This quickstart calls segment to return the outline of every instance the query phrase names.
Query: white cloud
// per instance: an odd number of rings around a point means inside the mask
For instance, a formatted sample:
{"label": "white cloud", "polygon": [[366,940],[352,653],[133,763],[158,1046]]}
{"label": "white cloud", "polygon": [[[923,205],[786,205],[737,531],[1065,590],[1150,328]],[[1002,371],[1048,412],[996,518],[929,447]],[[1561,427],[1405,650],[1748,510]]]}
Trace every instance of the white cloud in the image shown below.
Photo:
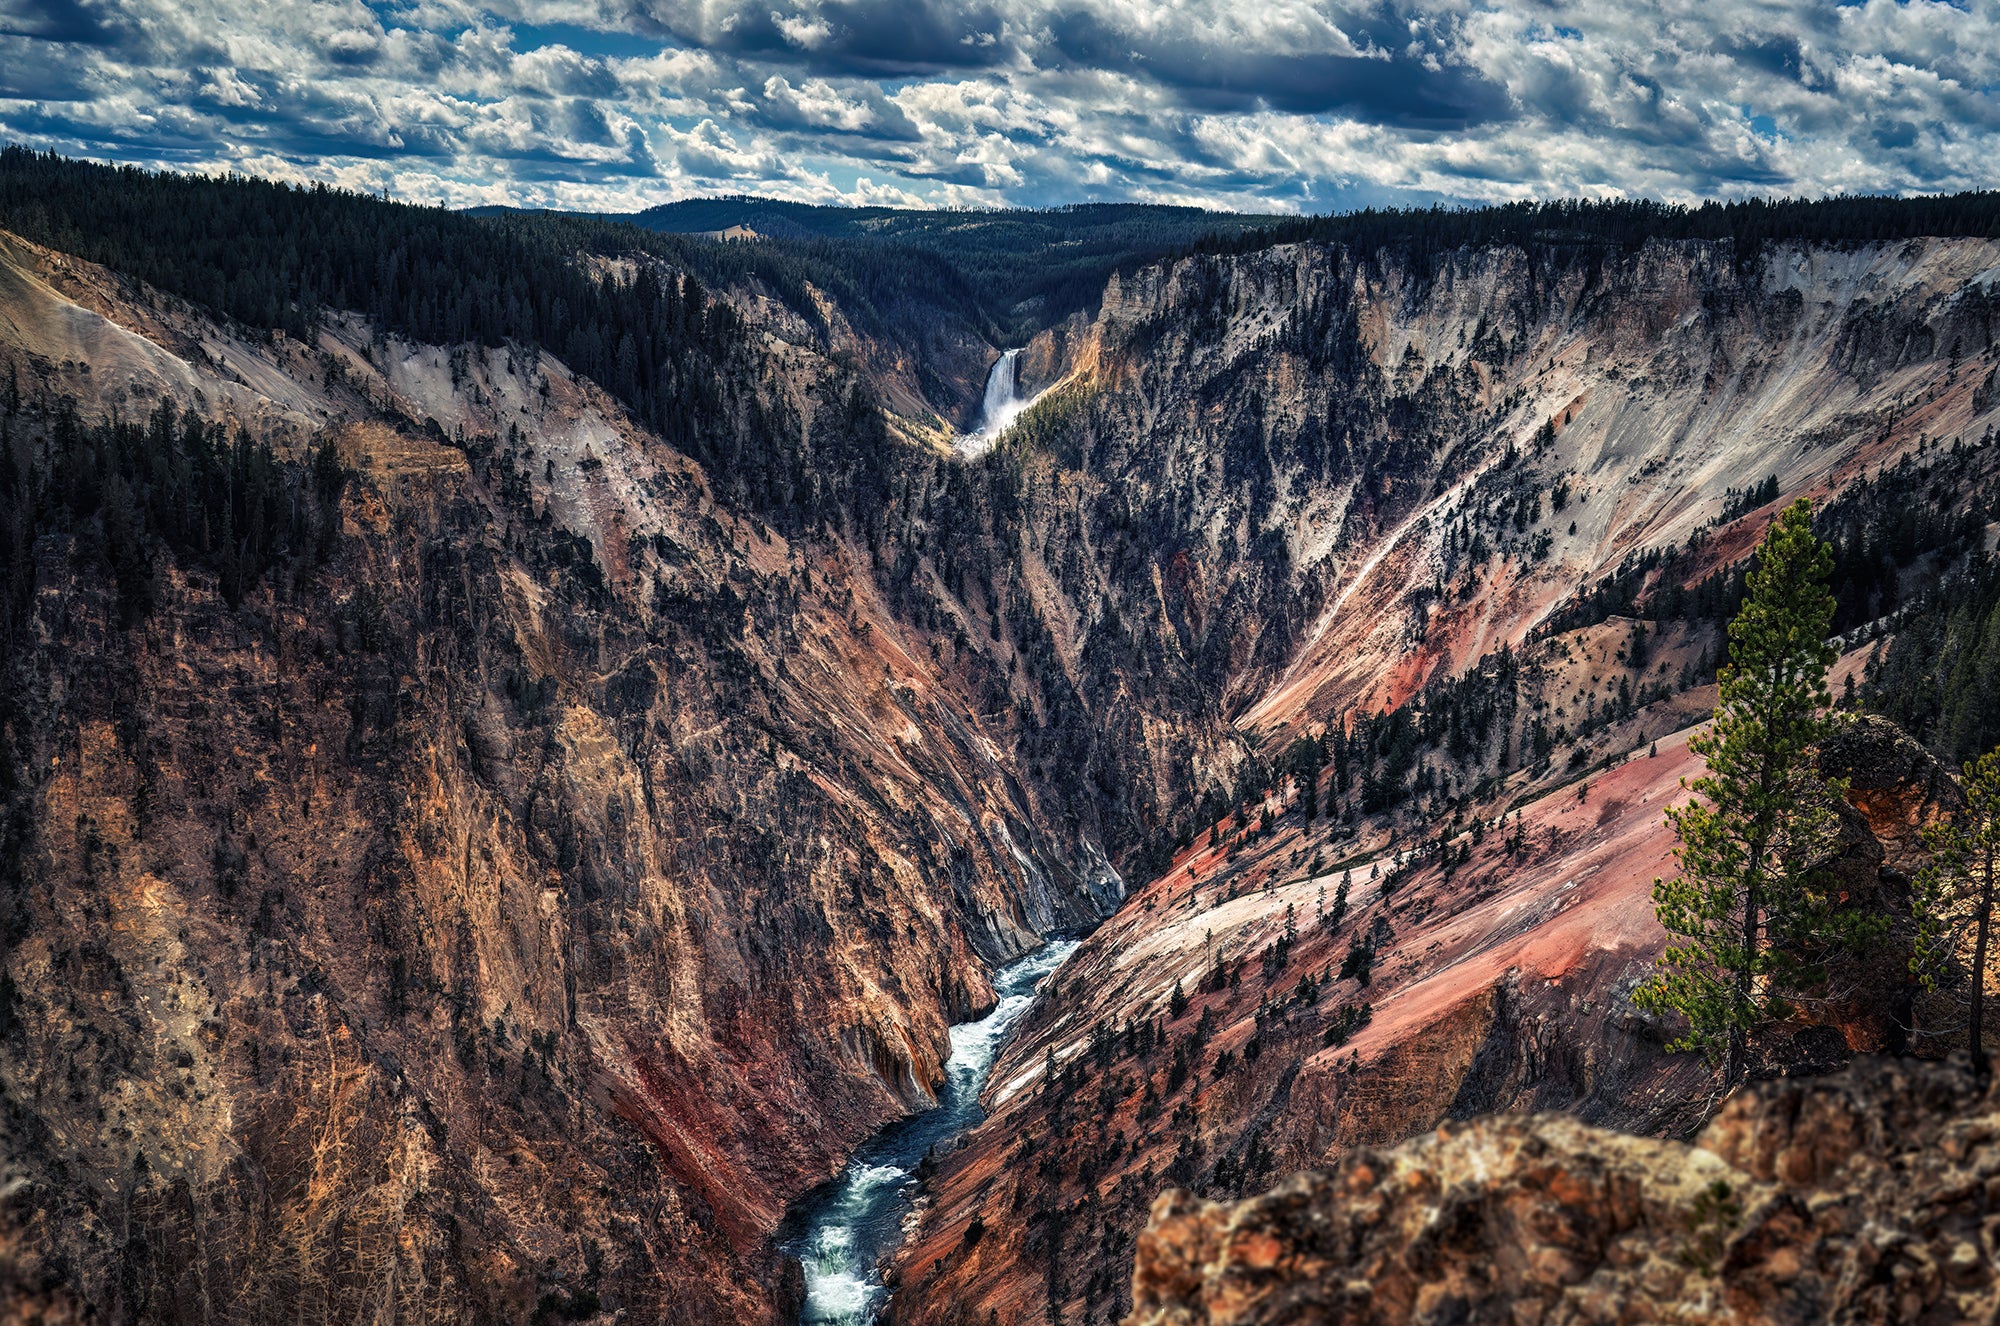
{"label": "white cloud", "polygon": [[789,16],[773,11],[771,17],[773,24],[791,44],[805,51],[815,50],[825,45],[834,34],[831,25],[822,17]]}
{"label": "white cloud", "polygon": [[387,188],[425,198],[617,209],[725,185],[796,198],[992,204],[1126,197],[1262,209],[1630,193],[1680,198],[1853,190],[1916,191],[2000,186],[2000,0],[1873,0],[1837,8],[1815,0],[1518,0],[813,0],[233,0],[124,0],[0,37],[0,137],[85,155]]}

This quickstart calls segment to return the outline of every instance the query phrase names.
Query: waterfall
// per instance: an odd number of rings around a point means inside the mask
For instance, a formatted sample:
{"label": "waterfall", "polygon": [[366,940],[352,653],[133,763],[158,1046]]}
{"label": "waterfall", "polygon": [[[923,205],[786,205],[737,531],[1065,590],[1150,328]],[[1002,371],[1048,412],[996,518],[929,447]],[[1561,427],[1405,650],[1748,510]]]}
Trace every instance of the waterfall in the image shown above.
{"label": "waterfall", "polygon": [[959,451],[969,458],[979,455],[989,448],[998,436],[1029,403],[1019,396],[1017,384],[1017,361],[1023,350],[1016,348],[1002,351],[989,373],[984,395],[980,420],[974,432],[960,439],[958,445]]}
{"label": "waterfall", "polygon": [[1010,349],[1003,351],[990,372],[984,396],[980,432],[997,433],[1007,415],[1007,409],[1017,401],[1016,386],[1017,361],[1021,353],[1021,349]]}

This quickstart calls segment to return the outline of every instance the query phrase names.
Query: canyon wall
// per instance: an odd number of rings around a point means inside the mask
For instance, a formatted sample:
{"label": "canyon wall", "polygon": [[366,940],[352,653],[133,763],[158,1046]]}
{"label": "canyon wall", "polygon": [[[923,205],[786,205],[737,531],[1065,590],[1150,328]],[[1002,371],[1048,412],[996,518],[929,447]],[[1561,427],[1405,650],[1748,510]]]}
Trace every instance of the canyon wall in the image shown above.
{"label": "canyon wall", "polygon": [[[1662,623],[1639,660],[1629,619],[1551,620],[1577,589],[1648,549],[1685,549],[1668,573],[1691,583],[1742,555],[1769,511],[1735,496],[1775,474],[1785,494],[1832,495],[1949,435],[1971,444],[1961,477],[1990,475],[1993,243],[1937,240],[1857,249],[1778,247],[1753,263],[1705,242],[1393,256],[1310,244],[1187,258],[1116,279],[1097,312],[1044,332],[1023,355],[1023,386],[1048,391],[991,452],[967,464],[939,443],[984,357],[960,335],[936,373],[837,316],[829,334],[758,288],[722,291],[744,330],[703,364],[717,404],[677,450],[543,350],[416,343],[336,310],[310,343],[255,332],[64,254],[0,238],[0,341],[16,538],[10,545],[0,1060],[4,1298],[45,1319],[326,1316],[754,1321],[782,1318],[797,1286],[770,1242],[784,1210],[877,1127],[929,1101],[955,1021],[986,1005],[991,964],[1110,914],[996,1071],[990,1121],[941,1164],[918,1237],[899,1264],[901,1320],[1115,1314],[1145,1206],[1170,1182],[1218,1195],[1479,1109],[1565,1105],[1610,1122],[1691,1127],[1706,1084],[1623,999],[1656,941],[1643,894],[1666,858],[1657,812],[1685,769],[1714,622]],[[176,429],[190,412],[272,447],[313,550],[241,578],[231,528],[215,556],[127,555],[123,502],[95,436],[103,418]],[[1491,679],[1496,717],[1447,757],[1431,737],[1388,805],[1316,768],[1314,818],[1278,767],[1300,734],[1325,735],[1466,673]],[[1372,983],[1332,975],[1361,940]]]}
{"label": "canyon wall", "polygon": [[[128,622],[89,532],[43,535],[13,567],[25,619],[10,660],[4,1089],[9,1311],[132,1319],[382,1314],[506,1321],[606,1302],[651,1321],[769,1319],[784,1281],[767,1243],[785,1208],[881,1123],[929,1102],[949,1050],[945,1027],[991,1003],[986,970],[1114,904],[1122,885],[1093,844],[1054,838],[982,729],[976,700],[887,606],[863,550],[831,537],[799,545],[716,499],[702,470],[632,425],[613,401],[545,355],[413,345],[336,316],[316,345],[249,338],[173,300],[33,246],[3,240],[5,359],[28,400],[5,424],[28,503],[56,500],[25,478],[61,440],[56,400],[71,397],[81,418],[150,416],[162,398],[275,443],[282,461],[330,443],[339,465],[322,566],[272,572],[230,605],[215,574],[165,558],[144,619]],[[775,351],[744,390],[824,409],[830,369]]]}

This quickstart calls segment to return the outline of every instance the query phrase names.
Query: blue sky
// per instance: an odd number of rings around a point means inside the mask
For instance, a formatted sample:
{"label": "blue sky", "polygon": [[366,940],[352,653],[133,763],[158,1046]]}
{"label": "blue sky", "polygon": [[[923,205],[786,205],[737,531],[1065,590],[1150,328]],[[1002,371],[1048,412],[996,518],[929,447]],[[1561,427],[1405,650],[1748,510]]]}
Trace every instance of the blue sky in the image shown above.
{"label": "blue sky", "polygon": [[2000,1],[1827,3],[1594,0],[1388,3],[1330,0],[519,0],[0,0],[0,138],[92,158],[323,181],[420,200],[628,210],[682,197],[741,192],[817,201],[980,206],[1128,199],[1276,211],[1321,211],[1365,204],[1638,194],[1668,199],[2000,187]]}

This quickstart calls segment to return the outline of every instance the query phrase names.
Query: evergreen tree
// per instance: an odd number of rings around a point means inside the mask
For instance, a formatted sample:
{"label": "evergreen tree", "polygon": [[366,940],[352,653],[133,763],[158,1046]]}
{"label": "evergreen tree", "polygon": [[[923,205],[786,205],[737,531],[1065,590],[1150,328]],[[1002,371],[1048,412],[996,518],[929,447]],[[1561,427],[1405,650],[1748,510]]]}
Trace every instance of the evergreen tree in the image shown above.
{"label": "evergreen tree", "polygon": [[1341,925],[1348,907],[1352,872],[1351,868],[1343,872],[1334,897],[1331,907],[1323,911],[1319,918],[1319,924],[1329,932],[1335,930]]}
{"label": "evergreen tree", "polygon": [[1372,937],[1357,934],[1351,938],[1349,948],[1340,968],[1339,979],[1344,980],[1351,978],[1356,979],[1359,985],[1364,988],[1370,984],[1372,964],[1375,953]]}
{"label": "evergreen tree", "polygon": [[1864,926],[1831,905],[1818,868],[1835,836],[1838,787],[1818,776],[1811,749],[1829,733],[1827,671],[1836,655],[1827,638],[1836,603],[1825,582],[1832,566],[1831,549],[1812,532],[1810,504],[1801,499],[1778,515],[1759,550],[1744,604],[1729,626],[1730,663],[1721,669],[1715,721],[1689,743],[1707,762],[1708,772],[1690,785],[1697,798],[1666,811],[1679,840],[1680,877],[1655,883],[1656,914],[1671,938],[1654,976],[1636,995],[1643,1007],[1685,1018],[1687,1031],[1672,1047],[1723,1056],[1729,1083],[1739,1080],[1746,1068],[1749,1033],[1780,1016],[1824,978],[1818,963],[1834,945],[1857,942]]}
{"label": "evergreen tree", "polygon": [[1968,925],[1974,934],[1969,1011],[1968,1042],[1975,1072],[1983,1078],[1991,1075],[1990,1061],[1983,1044],[1984,989],[1997,861],[2000,856],[2000,747],[1965,765],[1962,785],[1968,804],[1964,813],[1926,829],[1925,840],[1931,856],[1914,881],[1912,903],[1917,927],[1910,968],[1926,989],[1935,989],[1940,972],[1955,958]]}

